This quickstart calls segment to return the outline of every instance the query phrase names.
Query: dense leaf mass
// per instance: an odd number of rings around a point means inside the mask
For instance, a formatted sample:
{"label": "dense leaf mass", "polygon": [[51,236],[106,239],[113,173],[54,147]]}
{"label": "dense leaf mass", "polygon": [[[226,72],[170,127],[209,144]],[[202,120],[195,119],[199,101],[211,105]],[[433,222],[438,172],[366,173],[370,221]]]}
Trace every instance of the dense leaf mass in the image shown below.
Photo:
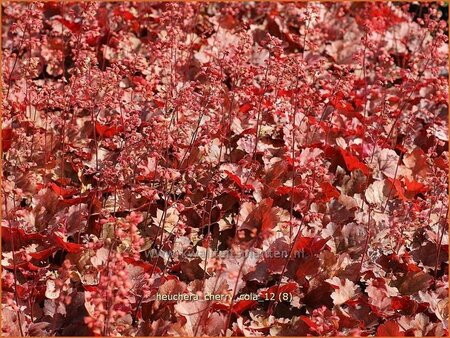
{"label": "dense leaf mass", "polygon": [[13,336],[277,336],[443,336],[448,334],[448,43],[447,6],[436,3],[347,2],[343,3],[214,3],[2,2],[3,103],[2,132],[2,334]]}

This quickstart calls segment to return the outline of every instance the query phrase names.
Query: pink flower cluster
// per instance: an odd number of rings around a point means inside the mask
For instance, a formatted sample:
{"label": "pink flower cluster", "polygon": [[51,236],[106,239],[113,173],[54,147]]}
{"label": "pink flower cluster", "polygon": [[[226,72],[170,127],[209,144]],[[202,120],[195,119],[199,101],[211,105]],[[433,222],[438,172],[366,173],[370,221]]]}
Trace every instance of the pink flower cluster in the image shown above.
{"label": "pink flower cluster", "polygon": [[446,3],[362,2],[251,2],[233,3],[187,2],[6,2],[2,4],[2,268],[2,335],[17,336],[442,336],[448,335],[448,9]]}

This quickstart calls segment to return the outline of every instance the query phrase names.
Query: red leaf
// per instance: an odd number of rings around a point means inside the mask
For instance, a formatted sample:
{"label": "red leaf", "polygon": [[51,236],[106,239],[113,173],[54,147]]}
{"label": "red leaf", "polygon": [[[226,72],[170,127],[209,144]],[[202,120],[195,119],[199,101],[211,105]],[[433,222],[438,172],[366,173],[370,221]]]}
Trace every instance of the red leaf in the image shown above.
{"label": "red leaf", "polygon": [[[250,89],[251,92],[256,95],[263,95],[265,93],[265,89],[263,88],[252,87],[252,89]],[[266,89],[268,89],[269,92],[271,89],[270,87]]]}
{"label": "red leaf", "polygon": [[293,94],[293,90],[280,89],[278,92],[278,95],[281,97],[291,97]]}
{"label": "red leaf", "polygon": [[242,113],[246,113],[252,109],[253,107],[253,105],[249,103],[246,103],[242,105],[239,109],[240,112]]}
{"label": "red leaf", "polygon": [[294,252],[302,251],[307,253],[311,255],[316,254],[322,251],[327,242],[328,242],[329,238],[313,237],[299,237],[294,245]]}
{"label": "red leaf", "polygon": [[62,18],[57,18],[56,20],[60,22],[62,24],[72,32],[75,33],[79,33],[81,30],[81,24],[79,23],[75,23]]}
{"label": "red leaf", "polygon": [[225,189],[225,190],[230,197],[235,200],[238,201],[241,199],[241,194],[237,191],[235,190],[237,189],[227,189],[229,188]]}
{"label": "red leaf", "polygon": [[397,144],[395,147],[395,149],[399,150],[401,153],[407,153],[408,150],[403,146],[401,144]]}
{"label": "red leaf", "polygon": [[277,294],[279,295],[283,293],[290,293],[294,292],[298,290],[299,286],[296,282],[290,282],[281,286],[275,285],[271,287],[266,290],[261,291],[260,296],[262,298],[266,298],[270,299],[274,297],[272,296]]}
{"label": "red leaf", "polygon": [[359,113],[355,113],[355,109],[352,103],[348,101],[346,96],[342,91],[338,91],[330,101],[331,105],[338,110],[344,113],[345,115],[359,118],[363,118],[362,117]]}
{"label": "red leaf", "polygon": [[280,293],[284,292],[288,293],[296,291],[298,288],[299,287],[297,283],[291,282],[286,284],[285,284],[280,287],[279,290]]}
{"label": "red leaf", "polygon": [[342,99],[336,99],[332,100],[332,105],[337,109],[346,112],[353,112],[354,110],[353,106],[349,103]]}
{"label": "red leaf", "polygon": [[273,106],[272,102],[271,101],[266,99],[267,100],[263,100],[262,106],[268,109],[272,108]]}
{"label": "red leaf", "polygon": [[149,85],[149,83],[146,79],[141,76],[133,76],[132,75],[131,80],[135,85],[140,85],[145,87],[145,86]]}
{"label": "red leaf", "polygon": [[17,290],[17,294],[20,299],[25,299],[29,296],[30,292],[30,288],[22,286],[23,285],[18,285],[15,287]]}
{"label": "red leaf", "polygon": [[[33,271],[37,271],[41,268],[32,264],[31,262],[27,261],[23,261],[16,264],[15,267],[11,265],[12,266],[3,266],[6,268],[12,270],[15,268],[22,268],[25,270]],[[22,272],[25,273],[27,272]]]}
{"label": "red leaf", "polygon": [[405,314],[412,315],[418,312],[418,310],[424,310],[428,307],[428,303],[418,303],[407,296],[401,296],[397,297],[392,297],[391,302],[392,309],[401,311]]}
{"label": "red leaf", "polygon": [[415,264],[411,263],[412,264],[407,264],[407,270],[410,272],[419,272],[423,270]]}
{"label": "red leaf", "polygon": [[78,192],[78,189],[69,189],[60,187],[54,183],[49,183],[49,187],[58,195],[63,197],[67,197],[72,195]]}
{"label": "red leaf", "polygon": [[6,226],[2,226],[1,231],[2,239],[3,239],[8,242],[12,241],[14,238],[14,242],[19,240],[23,242],[28,242],[34,240],[44,240],[45,238],[46,237],[38,233],[27,233],[22,229],[12,228],[11,230],[10,228]]}
{"label": "red leaf", "polygon": [[241,230],[247,230],[251,231],[256,229],[259,232],[266,233],[271,231],[276,224],[278,219],[276,215],[272,209],[273,201],[270,197],[261,201],[256,208],[249,214],[244,222],[241,227]]}
{"label": "red leaf", "polygon": [[77,253],[81,251],[83,246],[81,244],[65,242],[64,240],[55,234],[53,234],[53,238],[55,242],[58,247],[59,248],[63,249],[70,253]]}
{"label": "red leaf", "polygon": [[392,321],[387,321],[387,322],[379,326],[377,329],[376,335],[379,336],[391,337],[394,336],[405,336],[405,334],[404,333],[400,331],[400,327],[399,326],[396,322]]}
{"label": "red leaf", "polygon": [[321,199],[326,202],[332,199],[333,198],[337,198],[340,196],[340,192],[331,184],[328,182],[322,182],[321,185],[322,193],[324,194],[325,198]]}
{"label": "red leaf", "polygon": [[97,286],[99,285],[90,285],[82,284],[84,289],[87,291],[92,292],[93,292],[97,291],[99,287]]}
{"label": "red leaf", "polygon": [[399,198],[404,201],[408,199],[405,195],[404,192],[405,192],[399,180],[395,179],[388,178],[388,180],[393,186]]}
{"label": "red leaf", "polygon": [[349,152],[339,147],[339,150],[349,171],[353,171],[357,169],[360,169],[365,175],[369,175],[370,171],[366,164],[362,162],[356,157]]}
{"label": "red leaf", "polygon": [[401,100],[400,97],[396,96],[392,96],[387,99],[389,102],[394,104],[395,103],[401,102],[399,101]]}
{"label": "red leaf", "polygon": [[72,198],[65,199],[61,202],[65,204],[64,205],[68,206],[80,204],[85,202],[88,200],[89,196],[84,196],[80,197]]}
{"label": "red leaf", "polygon": [[101,36],[100,36],[90,35],[92,36],[87,36],[86,39],[87,44],[92,47],[96,46],[100,42],[101,38]]}
{"label": "red leaf", "polygon": [[297,280],[298,281],[303,280],[306,276],[315,274],[318,271],[320,264],[318,256],[311,256],[303,260],[302,260],[296,272]]}
{"label": "red leaf", "polygon": [[306,316],[300,316],[301,320],[305,322],[308,326],[310,328],[314,330],[318,329],[318,325],[313,321]]}
{"label": "red leaf", "polygon": [[407,177],[405,180],[405,183],[407,192],[413,194],[413,196],[420,193],[425,192],[429,189],[423,184],[414,180],[410,181],[409,180]]}
{"label": "red leaf", "polygon": [[61,4],[57,2],[49,1],[44,3],[44,10],[51,11],[57,11],[59,12]]}
{"label": "red leaf", "polygon": [[275,190],[276,193],[280,195],[290,195],[291,193],[295,194],[299,194],[305,192],[299,188],[294,186],[293,190],[292,187],[286,186],[282,185],[284,186],[277,187]]}
{"label": "red leaf", "polygon": [[243,312],[257,305],[259,303],[255,300],[240,300],[233,305],[232,310],[235,314],[239,315]]}
{"label": "red leaf", "polygon": [[254,187],[250,184],[246,184],[244,185],[241,181],[240,177],[227,170],[224,170],[224,171],[231,180],[234,181],[242,190],[242,188],[247,190],[252,189],[253,191]]}
{"label": "red leaf", "polygon": [[153,100],[153,101],[158,108],[161,108],[165,106],[165,103],[163,101],[156,99]]}
{"label": "red leaf", "polygon": [[138,20],[134,20],[132,23],[132,28],[135,33],[138,34],[140,29],[140,24]]}
{"label": "red leaf", "polygon": [[54,247],[50,247],[52,248],[45,249],[41,251],[28,253],[31,257],[37,260],[43,260],[47,258],[53,254],[53,251],[54,253],[56,249]]}
{"label": "red leaf", "polygon": [[122,17],[124,20],[131,20],[135,18],[135,16],[130,12],[126,10],[116,9],[115,8],[114,13],[117,17],[118,16]]}
{"label": "red leaf", "polygon": [[9,150],[11,146],[12,142],[12,128],[4,128],[6,129],[2,129],[2,151],[5,152]]}
{"label": "red leaf", "polygon": [[110,126],[106,126],[96,122],[95,127],[96,131],[100,136],[105,137],[111,137],[115,135],[116,135],[122,131],[123,131],[123,127],[121,126],[114,126],[116,125]]}

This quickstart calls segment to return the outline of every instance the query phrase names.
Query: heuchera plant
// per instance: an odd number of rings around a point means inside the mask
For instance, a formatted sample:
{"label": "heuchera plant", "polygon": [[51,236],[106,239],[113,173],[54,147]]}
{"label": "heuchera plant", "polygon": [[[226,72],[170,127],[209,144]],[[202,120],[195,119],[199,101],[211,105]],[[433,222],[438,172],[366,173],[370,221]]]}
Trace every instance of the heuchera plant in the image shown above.
{"label": "heuchera plant", "polygon": [[448,335],[448,16],[446,4],[370,2],[344,3],[239,3],[3,2],[2,7],[2,262],[2,334],[12,336],[277,336],[443,336]]}

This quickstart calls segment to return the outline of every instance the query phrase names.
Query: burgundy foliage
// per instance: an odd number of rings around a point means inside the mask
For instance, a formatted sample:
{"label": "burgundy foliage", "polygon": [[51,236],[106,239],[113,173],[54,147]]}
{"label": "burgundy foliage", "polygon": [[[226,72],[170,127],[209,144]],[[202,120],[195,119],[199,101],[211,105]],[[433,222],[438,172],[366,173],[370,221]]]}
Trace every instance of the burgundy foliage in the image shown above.
{"label": "burgundy foliage", "polygon": [[374,3],[33,3],[2,3],[3,106],[2,129],[2,334],[41,336],[308,336],[442,336],[448,334],[448,49],[446,4]]}

